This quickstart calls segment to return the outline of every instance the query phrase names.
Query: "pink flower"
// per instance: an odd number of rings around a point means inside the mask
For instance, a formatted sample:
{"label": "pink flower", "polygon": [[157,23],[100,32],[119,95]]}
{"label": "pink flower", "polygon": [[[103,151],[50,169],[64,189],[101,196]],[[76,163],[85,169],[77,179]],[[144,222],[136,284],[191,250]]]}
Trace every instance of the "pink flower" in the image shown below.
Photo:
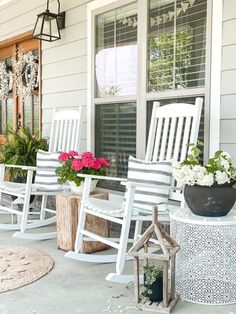
{"label": "pink flower", "polygon": [[95,158],[93,157],[86,157],[82,158],[82,163],[84,167],[89,168],[89,169],[93,167],[93,165]]}
{"label": "pink flower", "polygon": [[68,155],[71,157],[78,156],[78,152],[74,151],[69,151]]}
{"label": "pink flower", "polygon": [[69,154],[63,152],[63,153],[60,154],[58,158],[60,161],[67,161],[69,158],[70,157]]}
{"label": "pink flower", "polygon": [[93,167],[92,165],[93,169],[98,170],[100,169],[102,165],[99,159],[100,158],[95,159],[93,162]]}
{"label": "pink flower", "polygon": [[94,157],[93,153],[89,152],[86,152],[82,153],[82,159],[87,158],[94,158]]}
{"label": "pink flower", "polygon": [[76,171],[80,171],[83,167],[82,160],[78,158],[77,158],[73,160],[72,161],[71,168]]}
{"label": "pink flower", "polygon": [[109,166],[109,162],[104,158],[98,158],[102,166],[103,166],[108,168]]}

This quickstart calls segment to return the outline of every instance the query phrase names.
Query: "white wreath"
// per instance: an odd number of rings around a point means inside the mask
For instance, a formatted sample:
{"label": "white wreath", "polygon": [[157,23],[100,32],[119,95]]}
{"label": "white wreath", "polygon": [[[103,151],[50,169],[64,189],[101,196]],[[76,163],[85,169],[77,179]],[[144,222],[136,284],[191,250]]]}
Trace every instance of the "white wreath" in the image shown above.
{"label": "white wreath", "polygon": [[[38,73],[38,68],[37,57],[35,57],[31,51],[26,53],[22,52],[23,51],[18,51],[17,56],[17,60],[13,61],[15,68],[15,78],[16,88],[17,94],[22,96],[24,98],[23,99],[31,95],[34,90],[35,86],[36,86]],[[23,79],[23,78],[25,78],[25,83]]]}
{"label": "white wreath", "polygon": [[12,83],[12,72],[8,71],[10,72],[7,71],[7,67],[4,61],[0,61],[0,100],[4,100],[7,99],[10,91],[10,86]]}

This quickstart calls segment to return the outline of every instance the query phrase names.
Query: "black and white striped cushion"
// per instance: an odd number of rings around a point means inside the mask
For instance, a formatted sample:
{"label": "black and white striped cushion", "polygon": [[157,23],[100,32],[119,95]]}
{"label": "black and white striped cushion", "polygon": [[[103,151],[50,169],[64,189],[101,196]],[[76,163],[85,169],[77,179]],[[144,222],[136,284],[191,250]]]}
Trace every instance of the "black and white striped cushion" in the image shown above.
{"label": "black and white striped cushion", "polygon": [[60,165],[60,163],[58,159],[60,153],[58,152],[48,152],[40,150],[37,153],[37,159],[36,164],[37,168],[35,180],[35,184],[37,188],[45,190],[56,191],[62,189],[62,185],[58,182],[58,177],[55,172],[56,168]]}
{"label": "black and white striped cushion", "polygon": [[[147,183],[157,185],[164,185],[169,186],[171,181],[171,161],[152,162],[148,162],[134,158],[135,157],[130,156],[128,166],[128,181],[135,183]],[[166,204],[159,205],[158,208],[159,211],[165,211],[167,208],[167,204],[169,192],[168,190],[155,188],[136,188],[135,192],[134,203],[134,208],[142,212],[148,212],[152,210],[153,206],[159,203],[164,203]]]}

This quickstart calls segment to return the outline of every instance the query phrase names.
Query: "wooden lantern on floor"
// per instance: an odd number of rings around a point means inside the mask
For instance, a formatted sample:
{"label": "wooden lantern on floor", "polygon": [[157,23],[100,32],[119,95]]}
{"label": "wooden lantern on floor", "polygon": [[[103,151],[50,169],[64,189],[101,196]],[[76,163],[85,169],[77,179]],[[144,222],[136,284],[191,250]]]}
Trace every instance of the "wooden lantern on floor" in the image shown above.
{"label": "wooden lantern on floor", "polygon": [[[159,313],[170,313],[176,304],[179,298],[176,294],[175,283],[175,266],[176,254],[180,248],[178,244],[163,230],[157,219],[158,213],[157,208],[153,208],[153,220],[151,225],[139,240],[129,251],[129,255],[134,256],[134,275],[135,279],[134,283],[135,295],[135,302],[138,306],[140,308],[153,311]],[[140,277],[139,260],[144,258],[144,262],[147,266],[149,260],[155,260],[163,263],[163,302],[151,302],[148,298],[142,299],[140,297]],[[168,273],[170,273],[170,288],[169,285]]]}

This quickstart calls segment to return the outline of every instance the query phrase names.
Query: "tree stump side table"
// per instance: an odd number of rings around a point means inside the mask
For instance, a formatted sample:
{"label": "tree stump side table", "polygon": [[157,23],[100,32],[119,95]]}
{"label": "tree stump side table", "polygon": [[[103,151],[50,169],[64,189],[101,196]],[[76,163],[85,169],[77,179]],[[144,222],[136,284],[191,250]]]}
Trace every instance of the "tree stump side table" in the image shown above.
{"label": "tree stump side table", "polygon": [[177,255],[176,264],[176,288],[182,299],[192,302],[197,303],[216,305],[231,304],[236,303],[236,213],[233,209],[228,215],[221,217],[204,217],[195,215],[187,209],[182,208],[174,211],[170,214],[171,220],[171,236],[179,243],[181,250]]}
{"label": "tree stump side table", "polygon": [[[77,195],[70,192],[64,192],[59,195],[57,195],[56,200],[57,224],[57,247],[65,251],[73,251],[76,237],[80,204],[82,197],[81,195]],[[86,230],[90,230],[96,233],[101,236],[107,237],[109,236],[108,223],[107,221],[101,218],[90,215],[87,215],[86,222]],[[105,250],[109,247],[103,243],[92,241],[84,241],[83,246],[82,253],[91,253]],[[102,199],[108,199],[108,194],[106,193],[96,191],[91,194],[91,197]]]}

